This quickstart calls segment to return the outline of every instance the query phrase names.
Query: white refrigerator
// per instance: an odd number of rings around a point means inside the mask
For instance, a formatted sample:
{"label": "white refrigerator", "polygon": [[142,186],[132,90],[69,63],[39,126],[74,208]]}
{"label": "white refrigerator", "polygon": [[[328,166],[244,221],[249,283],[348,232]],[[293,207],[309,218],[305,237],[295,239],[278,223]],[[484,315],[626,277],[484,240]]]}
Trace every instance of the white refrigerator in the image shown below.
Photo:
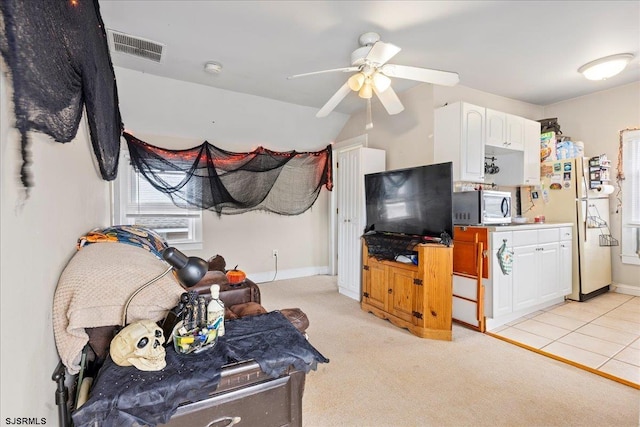
{"label": "white refrigerator", "polygon": [[612,241],[609,228],[609,196],[600,191],[589,189],[589,160],[581,157],[541,163],[541,194],[542,209],[536,209],[536,212],[542,212],[547,222],[569,222],[574,224],[572,263],[573,288],[569,300],[584,301],[607,291],[611,282],[611,247]]}

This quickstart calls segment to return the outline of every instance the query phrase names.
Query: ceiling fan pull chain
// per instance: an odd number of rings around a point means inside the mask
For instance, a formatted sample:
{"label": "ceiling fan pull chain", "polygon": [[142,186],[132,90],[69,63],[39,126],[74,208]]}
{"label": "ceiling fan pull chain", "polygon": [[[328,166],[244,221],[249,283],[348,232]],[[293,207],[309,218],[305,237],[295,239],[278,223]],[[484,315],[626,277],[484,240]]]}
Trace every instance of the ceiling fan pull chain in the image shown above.
{"label": "ceiling fan pull chain", "polygon": [[365,128],[365,129],[369,130],[373,128],[372,118],[371,103],[371,98],[367,99],[367,122]]}

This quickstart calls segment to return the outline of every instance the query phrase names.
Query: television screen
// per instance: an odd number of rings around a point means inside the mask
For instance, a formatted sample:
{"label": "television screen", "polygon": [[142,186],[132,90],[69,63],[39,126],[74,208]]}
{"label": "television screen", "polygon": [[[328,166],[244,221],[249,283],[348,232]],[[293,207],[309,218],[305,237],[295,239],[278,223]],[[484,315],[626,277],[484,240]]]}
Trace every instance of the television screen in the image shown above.
{"label": "television screen", "polygon": [[447,162],[404,169],[394,170],[365,175],[365,194],[367,225],[366,231],[397,233],[422,236],[439,237],[444,232],[453,237],[453,219],[452,196],[453,192],[452,171],[452,162]]}

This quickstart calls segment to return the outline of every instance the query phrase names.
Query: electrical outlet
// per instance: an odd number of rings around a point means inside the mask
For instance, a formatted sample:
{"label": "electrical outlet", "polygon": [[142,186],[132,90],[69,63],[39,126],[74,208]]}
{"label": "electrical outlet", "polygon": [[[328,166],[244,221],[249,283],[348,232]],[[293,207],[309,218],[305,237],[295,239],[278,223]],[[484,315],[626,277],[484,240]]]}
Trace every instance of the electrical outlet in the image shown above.
{"label": "electrical outlet", "polygon": [[277,258],[278,256],[278,251],[277,249],[273,249],[272,254],[273,257]]}

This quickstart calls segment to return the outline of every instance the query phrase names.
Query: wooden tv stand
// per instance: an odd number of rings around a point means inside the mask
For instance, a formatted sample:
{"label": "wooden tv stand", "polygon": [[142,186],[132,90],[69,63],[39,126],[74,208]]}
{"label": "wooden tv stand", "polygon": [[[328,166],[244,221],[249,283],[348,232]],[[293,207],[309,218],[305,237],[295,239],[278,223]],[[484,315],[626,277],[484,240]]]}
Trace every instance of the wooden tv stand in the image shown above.
{"label": "wooden tv stand", "polygon": [[452,294],[453,272],[453,247],[437,244],[418,244],[414,249],[418,255],[418,265],[386,260],[379,260],[369,254],[367,246],[363,239],[362,262],[363,273],[362,278],[363,290],[361,304],[362,309],[384,319],[387,319],[396,326],[408,329],[413,334],[423,338],[446,340],[452,340]]}

